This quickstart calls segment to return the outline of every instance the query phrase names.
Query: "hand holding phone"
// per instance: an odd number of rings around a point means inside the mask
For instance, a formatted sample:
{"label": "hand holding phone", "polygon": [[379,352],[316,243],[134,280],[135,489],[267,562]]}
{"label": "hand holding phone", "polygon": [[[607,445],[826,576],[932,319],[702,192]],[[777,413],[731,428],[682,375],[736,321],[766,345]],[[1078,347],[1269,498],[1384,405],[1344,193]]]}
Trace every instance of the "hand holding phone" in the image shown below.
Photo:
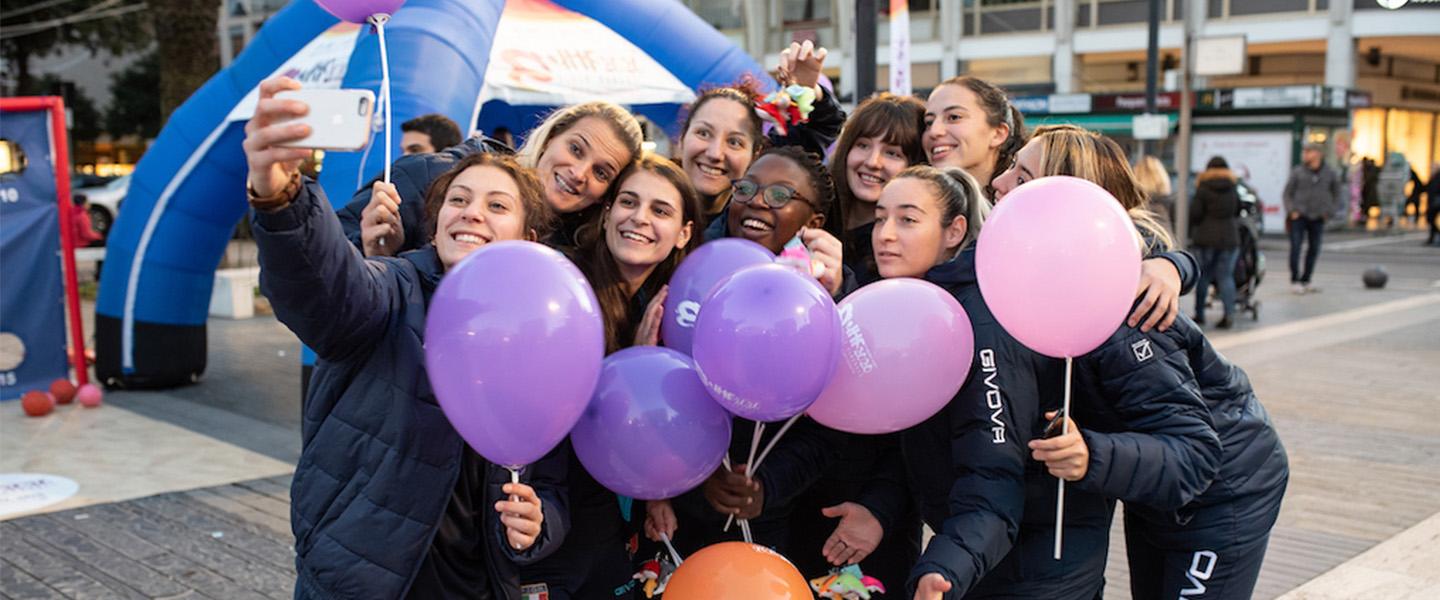
{"label": "hand holding phone", "polygon": [[354,89],[303,89],[280,92],[275,97],[279,99],[301,101],[309,107],[308,112],[294,121],[310,126],[311,132],[308,136],[280,144],[287,147],[305,148],[338,151],[352,151],[364,148],[371,138],[375,101],[374,94],[368,90]]}

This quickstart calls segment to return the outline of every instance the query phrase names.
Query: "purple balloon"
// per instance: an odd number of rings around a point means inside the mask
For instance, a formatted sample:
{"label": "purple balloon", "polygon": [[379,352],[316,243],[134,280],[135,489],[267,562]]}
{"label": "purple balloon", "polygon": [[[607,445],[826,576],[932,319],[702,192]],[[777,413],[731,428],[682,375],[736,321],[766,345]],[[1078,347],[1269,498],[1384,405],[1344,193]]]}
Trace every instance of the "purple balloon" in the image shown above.
{"label": "purple balloon", "polygon": [[446,273],[432,299],[424,332],[428,376],[442,410],[460,435],[480,454],[496,464],[514,468],[538,460],[564,439],[584,410],[594,390],[604,354],[603,325],[597,299],[581,272],[558,252],[533,242],[505,241],[484,245]]}
{"label": "purple balloon", "polygon": [[368,17],[377,14],[393,15],[404,4],[406,0],[315,0],[317,5],[331,14],[342,20],[354,23],[365,23]]}
{"label": "purple balloon", "polygon": [[691,358],[673,350],[650,345],[623,349],[605,359],[594,396],[570,435],[576,454],[588,472],[605,487],[617,493],[639,499],[656,500],[675,497],[700,485],[720,464],[730,443],[732,417],[709,396],[695,371]]}
{"label": "purple balloon", "polygon": [[738,416],[758,421],[779,421],[803,412],[817,398],[831,378],[839,355],[840,325],[836,307],[830,296],[803,276],[782,265],[771,264],[746,268],[719,284],[709,298],[704,301],[695,327],[693,355],[702,381],[719,404]]}
{"label": "purple balloon", "polygon": [[752,241],[735,238],[724,238],[704,244],[688,256],[676,270],[669,282],[669,291],[664,305],[665,317],[660,331],[665,346],[688,355],[692,352],[694,325],[701,304],[720,281],[746,267],[772,263],[776,257],[769,250]]}

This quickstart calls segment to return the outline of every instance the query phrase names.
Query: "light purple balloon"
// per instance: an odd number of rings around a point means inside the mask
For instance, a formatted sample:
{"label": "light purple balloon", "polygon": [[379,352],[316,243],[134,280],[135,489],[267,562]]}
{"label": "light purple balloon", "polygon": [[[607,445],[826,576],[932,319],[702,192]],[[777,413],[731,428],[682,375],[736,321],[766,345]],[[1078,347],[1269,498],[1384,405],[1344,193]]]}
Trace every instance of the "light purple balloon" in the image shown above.
{"label": "light purple balloon", "polygon": [[342,20],[354,23],[365,23],[368,17],[377,14],[392,15],[404,4],[406,0],[315,0],[316,4],[321,8]]}
{"label": "light purple balloon", "polygon": [[1099,346],[1115,332],[1129,312],[1138,286],[1141,259],[1139,241],[1134,224],[1114,196],[1094,183],[1074,177],[1056,176],[1033,180],[1006,194],[987,219],[978,240],[976,263],[978,283],[988,307],[1007,332],[1032,350],[1053,357],[1078,357]]}
{"label": "light purple balloon", "polygon": [[733,414],[756,421],[779,421],[803,412],[817,398],[831,378],[839,355],[840,324],[832,298],[807,278],[780,264],[747,267],[719,284],[703,304],[695,327],[693,355],[700,375],[712,397]]}
{"label": "light purple balloon", "polygon": [[446,273],[431,301],[425,328],[425,350],[428,376],[440,406],[459,434],[481,455],[500,466],[516,467],[534,462],[559,444],[579,418],[594,391],[604,353],[603,322],[595,295],[580,271],[558,252],[533,242],[505,241],[484,245]]}
{"label": "light purple balloon", "polygon": [[639,499],[656,500],[675,497],[700,485],[718,468],[730,443],[732,417],[712,399],[700,381],[690,357],[670,349],[652,346],[641,346],[621,350],[605,359],[593,398],[570,434],[575,451],[587,471],[600,483],[614,492]]}
{"label": "light purple balloon", "polygon": [[838,306],[842,329],[841,358],[829,385],[807,412],[816,421],[833,429],[860,434],[880,434],[902,430],[920,423],[942,410],[965,383],[974,355],[974,331],[966,312],[950,293],[924,280],[904,278],[876,282],[864,287],[844,299]]}
{"label": "light purple balloon", "polygon": [[701,304],[720,281],[746,267],[775,262],[774,254],[756,242],[735,238],[723,238],[702,245],[688,256],[676,270],[669,282],[669,290],[664,304],[665,316],[661,329],[661,335],[666,347],[690,355],[693,343],[694,324]]}

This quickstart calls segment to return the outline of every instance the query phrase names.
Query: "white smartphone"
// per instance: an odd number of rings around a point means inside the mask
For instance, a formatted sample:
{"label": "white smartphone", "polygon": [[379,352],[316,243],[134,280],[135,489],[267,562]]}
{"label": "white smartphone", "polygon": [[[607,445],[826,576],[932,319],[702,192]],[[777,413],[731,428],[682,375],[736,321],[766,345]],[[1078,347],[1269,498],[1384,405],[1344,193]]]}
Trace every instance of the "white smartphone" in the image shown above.
{"label": "white smartphone", "polygon": [[337,151],[352,151],[364,148],[371,138],[375,99],[372,91],[359,89],[315,89],[311,90],[285,91],[277,94],[276,98],[303,101],[309,106],[309,112],[304,116],[293,121],[310,125],[312,132],[309,136],[283,145],[287,147],[308,148]]}

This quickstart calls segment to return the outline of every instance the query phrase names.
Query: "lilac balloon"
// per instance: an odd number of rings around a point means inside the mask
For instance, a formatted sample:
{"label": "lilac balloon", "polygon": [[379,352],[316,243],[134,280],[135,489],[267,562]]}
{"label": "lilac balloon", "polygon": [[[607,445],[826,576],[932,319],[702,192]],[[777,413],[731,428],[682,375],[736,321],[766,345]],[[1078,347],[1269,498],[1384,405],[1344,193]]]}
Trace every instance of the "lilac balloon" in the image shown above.
{"label": "lilac balloon", "polygon": [[656,500],[675,497],[700,485],[720,464],[730,443],[732,417],[708,395],[689,357],[673,350],[650,345],[621,350],[605,359],[594,396],[570,435],[576,453],[586,470],[605,487],[617,493],[639,499]]}
{"label": "lilac balloon", "polygon": [[1140,245],[1134,224],[1113,195],[1091,182],[1073,177],[1057,176],[1037,179],[1007,193],[987,219],[978,240],[976,264],[978,282],[986,303],[1002,326],[1020,342],[1035,351],[1053,357],[1079,357],[1106,341],[1124,321],[1134,300],[1140,273]]}
{"label": "lilac balloon", "polygon": [[317,5],[331,14],[342,20],[354,23],[365,23],[368,17],[377,14],[393,15],[404,4],[406,0],[315,0]]}
{"label": "lilac balloon", "polygon": [[703,304],[695,327],[693,355],[701,378],[711,395],[732,414],[758,421],[779,421],[803,412],[816,399],[831,378],[839,355],[840,325],[835,305],[830,296],[803,276],[784,266],[772,264],[745,268],[719,284]]}
{"label": "lilac balloon", "polygon": [[769,250],[752,241],[735,238],[724,238],[704,244],[688,256],[670,278],[668,295],[664,304],[665,316],[661,329],[661,335],[665,346],[690,355],[693,343],[694,325],[701,303],[720,281],[745,267],[773,263],[776,257]]}
{"label": "lilac balloon", "polygon": [[533,242],[509,241],[486,244],[446,273],[432,299],[425,328],[425,349],[428,376],[441,408],[456,430],[478,453],[497,464],[513,468],[536,461],[562,441],[579,418],[594,391],[604,353],[603,325],[596,296],[579,270],[558,252]]}
{"label": "lilac balloon", "polygon": [[944,408],[965,382],[971,366],[974,350],[973,328],[967,314],[950,293],[926,281],[906,278],[875,282],[846,297],[838,306],[842,329],[841,357],[833,379],[807,412],[816,421],[831,428],[852,433],[879,434],[898,431],[923,422]]}

